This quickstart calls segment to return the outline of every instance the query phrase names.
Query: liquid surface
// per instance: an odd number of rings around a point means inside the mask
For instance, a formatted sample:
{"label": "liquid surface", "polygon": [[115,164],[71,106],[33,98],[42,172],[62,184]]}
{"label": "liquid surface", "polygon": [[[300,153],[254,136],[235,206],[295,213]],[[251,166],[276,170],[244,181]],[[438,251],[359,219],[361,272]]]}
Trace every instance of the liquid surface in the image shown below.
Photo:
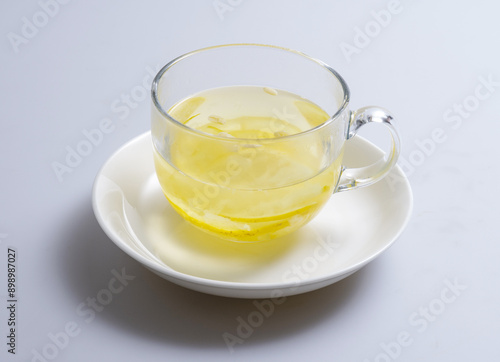
{"label": "liquid surface", "polygon": [[162,140],[159,148],[155,150],[155,165],[160,183],[167,198],[178,213],[198,227],[220,237],[241,241],[259,241],[281,236],[294,230],[311,220],[331,195],[339,176],[343,151],[334,158],[326,151],[332,147],[321,136],[322,132],[315,132],[297,137],[284,137],[311,129],[325,122],[330,117],[316,105],[292,93],[265,87],[241,86],[211,89],[192,96],[173,106],[169,111],[170,116],[189,127],[204,133],[200,134],[187,131],[180,126],[170,125],[164,135],[154,135]]}

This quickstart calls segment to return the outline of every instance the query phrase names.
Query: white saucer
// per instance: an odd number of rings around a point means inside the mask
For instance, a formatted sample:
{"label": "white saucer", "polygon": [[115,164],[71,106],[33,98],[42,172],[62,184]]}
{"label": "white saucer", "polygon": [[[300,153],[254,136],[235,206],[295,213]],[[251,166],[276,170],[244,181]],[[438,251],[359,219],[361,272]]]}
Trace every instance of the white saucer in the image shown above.
{"label": "white saucer", "polygon": [[[410,186],[399,166],[393,170],[388,179],[362,189],[335,194],[316,218],[306,226],[291,235],[263,243],[239,243],[226,241],[210,236],[188,224],[172,209],[162,192],[154,171],[151,137],[149,131],[133,139],[111,156],[96,177],[93,193],[93,209],[99,224],[115,244],[132,257],[160,276],[176,284],[205,293],[223,296],[243,298],[262,298],[286,296],[315,290],[336,282],[350,275],[378,256],[398,238],[409,220],[413,202]],[[347,142],[345,162],[347,166],[362,166],[382,157],[382,151],[367,141],[358,136]]]}

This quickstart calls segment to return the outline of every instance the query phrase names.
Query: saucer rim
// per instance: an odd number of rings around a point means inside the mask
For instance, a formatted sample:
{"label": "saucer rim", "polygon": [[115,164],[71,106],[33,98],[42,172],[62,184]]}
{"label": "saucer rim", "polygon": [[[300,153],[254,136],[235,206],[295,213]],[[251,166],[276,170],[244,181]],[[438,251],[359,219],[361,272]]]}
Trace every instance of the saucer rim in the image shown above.
{"label": "saucer rim", "polygon": [[[405,184],[405,189],[408,194],[407,215],[390,241],[386,242],[384,246],[368,257],[356,263],[337,271],[333,274],[319,276],[304,280],[299,283],[295,282],[236,282],[205,278],[184,273],[172,268],[152,255],[153,260],[138,252],[111,229],[102,214],[97,197],[99,182],[105,171],[125,149],[145,143],[147,138],[151,139],[151,132],[147,131],[130,139],[117,149],[105,162],[100,168],[95,177],[92,192],[92,207],[96,218],[100,226],[113,243],[128,255],[148,268],[170,279],[177,280],[202,286],[219,289],[235,289],[249,291],[296,289],[323,283],[332,279],[332,284],[350,275],[375,259],[392,246],[402,234],[412,216],[414,199],[409,181],[399,165],[395,165],[391,172],[398,172]],[[382,152],[378,147],[369,141],[357,135],[357,139]],[[143,245],[138,236],[136,240]]]}

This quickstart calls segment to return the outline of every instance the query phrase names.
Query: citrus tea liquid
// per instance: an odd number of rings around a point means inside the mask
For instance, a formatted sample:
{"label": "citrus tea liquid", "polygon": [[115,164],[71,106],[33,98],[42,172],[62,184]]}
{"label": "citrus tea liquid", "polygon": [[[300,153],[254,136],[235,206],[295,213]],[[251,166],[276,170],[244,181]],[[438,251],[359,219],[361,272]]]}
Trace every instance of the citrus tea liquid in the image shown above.
{"label": "citrus tea liquid", "polygon": [[257,241],[281,236],[300,227],[312,219],[332,194],[340,173],[343,150],[333,153],[330,139],[320,139],[320,132],[293,137],[289,136],[309,130],[320,125],[329,119],[329,115],[313,103],[295,94],[266,87],[246,86],[234,86],[206,90],[183,100],[176,104],[168,111],[169,115],[192,130],[187,130],[179,125],[171,125],[172,130],[162,130],[163,138],[155,142],[154,158],[157,175],[165,196],[177,212],[197,227],[225,239],[241,241]]}

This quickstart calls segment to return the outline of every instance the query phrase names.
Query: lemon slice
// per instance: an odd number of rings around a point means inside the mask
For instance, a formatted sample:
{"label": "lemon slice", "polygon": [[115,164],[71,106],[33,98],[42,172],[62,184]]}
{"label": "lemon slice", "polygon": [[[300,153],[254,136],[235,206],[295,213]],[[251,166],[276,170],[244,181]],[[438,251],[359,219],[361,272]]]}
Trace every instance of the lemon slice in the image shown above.
{"label": "lemon slice", "polygon": [[[275,237],[285,233],[285,229],[295,227],[295,222],[305,223],[313,216],[313,212],[307,217],[301,217],[294,222],[293,216],[283,219],[267,222],[259,222],[259,224],[252,223],[252,228],[246,223],[247,228],[241,226],[241,222],[227,219],[221,220],[223,217],[216,215],[204,215],[204,222],[197,217],[190,215],[176,205],[171,199],[167,198],[174,209],[185,219],[198,228],[217,236],[223,236],[227,238],[242,241],[258,241],[262,239],[262,235],[271,235],[271,237]],[[226,227],[216,227],[212,225],[221,225],[222,223]],[[213,219],[218,219],[216,224]]]}
{"label": "lemon slice", "polygon": [[289,212],[277,215],[250,218],[246,217],[234,217],[219,215],[233,221],[249,223],[257,223],[275,221],[284,221],[289,219],[299,214],[303,214],[315,210],[317,207],[316,203],[311,204],[299,209]]}
{"label": "lemon slice", "polygon": [[184,124],[191,120],[194,113],[205,101],[205,97],[193,97],[186,99],[188,100],[179,103],[171,108],[168,112],[174,119]]}

